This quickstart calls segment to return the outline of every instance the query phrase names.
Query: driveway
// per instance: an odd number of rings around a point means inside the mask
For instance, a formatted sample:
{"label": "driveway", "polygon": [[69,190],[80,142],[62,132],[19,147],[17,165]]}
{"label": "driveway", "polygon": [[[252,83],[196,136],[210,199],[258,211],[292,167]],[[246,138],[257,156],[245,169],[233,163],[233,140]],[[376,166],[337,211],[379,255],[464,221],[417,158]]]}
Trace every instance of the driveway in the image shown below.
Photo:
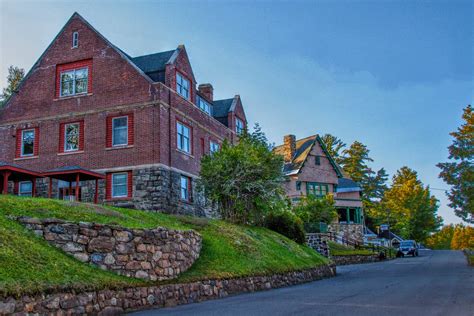
{"label": "driveway", "polygon": [[168,308],[156,309],[138,312],[131,315],[228,315],[351,315],[439,315],[474,316],[474,269],[467,266],[466,259],[460,251],[421,251],[419,257],[398,259],[391,261],[357,265],[342,266],[337,268],[338,277],[286,288],[239,295],[217,300]]}

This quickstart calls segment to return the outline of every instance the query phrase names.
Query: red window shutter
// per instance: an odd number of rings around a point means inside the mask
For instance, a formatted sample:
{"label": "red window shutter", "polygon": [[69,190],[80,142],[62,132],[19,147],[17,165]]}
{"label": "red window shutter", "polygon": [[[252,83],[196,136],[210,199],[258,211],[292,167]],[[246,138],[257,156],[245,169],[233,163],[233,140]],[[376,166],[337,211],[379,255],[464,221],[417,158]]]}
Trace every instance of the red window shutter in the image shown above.
{"label": "red window shutter", "polygon": [[111,173],[107,173],[106,176],[106,200],[110,200],[111,198],[111,191],[112,179],[112,175]]}
{"label": "red window shutter", "polygon": [[192,181],[192,178],[190,177],[188,177],[188,200],[190,203],[193,199]]}
{"label": "red window shutter", "polygon": [[34,151],[33,149],[34,155],[34,156],[38,156],[39,154],[39,140],[40,138],[39,127],[35,127],[34,130],[35,130],[34,147]]}
{"label": "red window shutter", "polygon": [[106,120],[106,147],[108,148],[112,147],[112,116],[108,116]]}
{"label": "red window shutter", "polygon": [[128,171],[128,178],[127,176],[128,184],[128,197],[131,198],[132,198],[133,192],[133,178],[132,171]]}
{"label": "red window shutter", "polygon": [[17,130],[16,133],[16,152],[15,156],[16,158],[20,158],[21,156],[21,134],[22,130]]}
{"label": "red window shutter", "polygon": [[80,121],[79,124],[79,150],[82,151],[84,150],[84,121]]}
{"label": "red window shutter", "polygon": [[205,154],[205,142],[204,138],[202,138],[200,139],[201,143],[201,155],[204,156]]}
{"label": "red window shutter", "polygon": [[59,132],[59,143],[58,152],[60,153],[64,153],[64,149],[65,135],[65,123],[61,123],[60,125]]}
{"label": "red window shutter", "polygon": [[134,143],[134,114],[132,113],[133,114],[128,114],[128,145],[133,145]]}

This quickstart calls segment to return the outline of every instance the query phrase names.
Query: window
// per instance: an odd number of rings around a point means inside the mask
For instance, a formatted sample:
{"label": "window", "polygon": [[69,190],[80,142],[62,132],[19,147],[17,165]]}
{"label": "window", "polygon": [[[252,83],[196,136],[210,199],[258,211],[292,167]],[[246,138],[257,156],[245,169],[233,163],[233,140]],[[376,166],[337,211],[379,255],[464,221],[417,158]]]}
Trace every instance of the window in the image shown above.
{"label": "window", "polygon": [[60,91],[60,96],[62,97],[66,96],[70,96],[87,93],[88,85],[88,69],[86,66],[85,68],[75,69],[70,70],[61,72],[60,77],[61,82]]}
{"label": "window", "polygon": [[306,185],[307,189],[307,193],[308,195],[312,195],[318,197],[322,197],[328,194],[328,185],[326,184],[314,183],[308,182]]}
{"label": "window", "polygon": [[191,142],[190,127],[187,126],[179,122],[177,122],[177,147],[178,149],[187,153],[191,153],[191,145],[190,147]]}
{"label": "window", "polygon": [[176,76],[176,90],[178,93],[179,94],[186,99],[189,99],[190,93],[190,84],[188,80],[184,78],[181,74],[177,73]]}
{"label": "window", "polygon": [[186,176],[181,176],[180,181],[180,198],[185,201],[191,201],[191,194],[192,190],[191,183],[191,178]]}
{"label": "window", "polygon": [[210,153],[212,154],[218,151],[219,151],[220,147],[219,143],[212,141],[210,141]]}
{"label": "window", "polygon": [[116,174],[112,174],[112,186],[111,184],[112,192],[112,197],[115,198],[124,197],[128,197],[128,173],[114,173]]}
{"label": "window", "polygon": [[128,145],[128,116],[121,116],[123,117],[118,117],[112,118],[112,146],[121,146]]}
{"label": "window", "polygon": [[72,48],[77,48],[78,46],[78,32],[73,32],[72,39]]}
{"label": "window", "polygon": [[33,156],[34,154],[35,133],[35,129],[31,129],[29,130],[23,130],[21,133],[21,155],[22,157]]}
{"label": "window", "polygon": [[299,190],[297,191],[301,190],[301,181],[296,181],[296,190]]}
{"label": "window", "polygon": [[243,133],[244,129],[244,122],[238,118],[236,118],[236,133],[239,134]]}
{"label": "window", "polygon": [[23,181],[19,182],[19,188],[18,195],[21,196],[27,196],[31,197],[32,195],[32,182],[30,181]]}
{"label": "window", "polygon": [[321,161],[320,156],[315,156],[315,165],[320,165],[321,163]]}
{"label": "window", "polygon": [[212,115],[212,106],[205,100],[201,97],[198,96],[197,99],[198,103],[198,107],[203,111],[209,115]]}
{"label": "window", "polygon": [[64,131],[64,151],[67,152],[74,151],[78,151],[80,148],[80,123],[71,123],[69,124],[65,124]]}

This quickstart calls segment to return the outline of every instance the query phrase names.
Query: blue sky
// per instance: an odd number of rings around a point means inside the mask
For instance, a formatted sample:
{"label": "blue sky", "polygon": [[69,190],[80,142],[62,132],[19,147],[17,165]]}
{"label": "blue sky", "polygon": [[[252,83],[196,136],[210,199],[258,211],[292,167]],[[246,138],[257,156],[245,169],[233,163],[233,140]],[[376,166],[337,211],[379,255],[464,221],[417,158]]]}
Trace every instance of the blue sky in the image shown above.
{"label": "blue sky", "polygon": [[[374,168],[385,167],[391,176],[400,167],[406,165],[417,170],[422,181],[434,188],[449,188],[439,178],[436,163],[447,160],[447,146],[452,142],[449,133],[460,125],[462,108],[474,101],[474,2],[466,0],[432,1],[174,1],[20,1],[0,0],[0,86],[4,87],[7,68],[11,64],[29,69],[73,12],[77,11],[111,41],[132,56],[172,49],[179,44],[186,44],[198,83],[210,82],[214,85],[216,98],[227,98],[240,93],[250,123],[259,122],[272,142],[280,143],[283,135],[291,133],[300,138],[316,133],[333,133],[348,143],[358,140],[370,147]],[[461,222],[449,208],[443,191],[432,190],[440,201],[440,212],[446,223]]]}

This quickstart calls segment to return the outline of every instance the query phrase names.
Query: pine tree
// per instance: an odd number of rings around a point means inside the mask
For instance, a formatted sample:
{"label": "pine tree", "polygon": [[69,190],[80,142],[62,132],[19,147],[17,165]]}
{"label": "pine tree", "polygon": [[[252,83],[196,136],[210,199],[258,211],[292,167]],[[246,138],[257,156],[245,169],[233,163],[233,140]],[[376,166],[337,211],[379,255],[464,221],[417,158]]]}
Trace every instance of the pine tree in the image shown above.
{"label": "pine tree", "polygon": [[341,160],[341,163],[345,172],[349,175],[351,179],[359,183],[361,183],[367,175],[370,169],[369,169],[366,162],[371,162],[374,160],[369,157],[369,151],[367,147],[363,144],[357,141],[354,141],[349,148],[343,151],[344,156]]}
{"label": "pine tree", "polygon": [[7,99],[15,92],[19,85],[21,81],[24,77],[25,73],[24,69],[14,66],[10,66],[8,69],[7,83],[7,87],[3,89],[3,93],[0,97],[0,108],[4,108],[3,107]]}
{"label": "pine tree", "polygon": [[383,211],[390,211],[391,217],[391,226],[394,231],[406,239],[414,239],[420,241],[424,241],[430,234],[438,229],[442,223],[442,218],[437,216],[438,202],[436,198],[430,194],[429,187],[425,187],[418,177],[417,172],[407,167],[401,167],[393,177],[393,184],[391,188],[386,191],[381,203],[380,216],[383,216]]}
{"label": "pine tree", "polygon": [[321,137],[321,138],[328,152],[333,159],[339,164],[341,163],[342,159],[342,152],[346,146],[346,145],[342,140],[337,137],[330,134],[326,134]]}
{"label": "pine tree", "polygon": [[463,118],[465,122],[457,131],[449,134],[454,138],[452,145],[448,147],[449,153],[449,157],[450,162],[440,163],[437,166],[442,170],[439,176],[448,184],[452,186],[447,195],[450,201],[449,206],[454,209],[455,214],[468,223],[474,223],[474,113],[470,104],[464,109]]}

